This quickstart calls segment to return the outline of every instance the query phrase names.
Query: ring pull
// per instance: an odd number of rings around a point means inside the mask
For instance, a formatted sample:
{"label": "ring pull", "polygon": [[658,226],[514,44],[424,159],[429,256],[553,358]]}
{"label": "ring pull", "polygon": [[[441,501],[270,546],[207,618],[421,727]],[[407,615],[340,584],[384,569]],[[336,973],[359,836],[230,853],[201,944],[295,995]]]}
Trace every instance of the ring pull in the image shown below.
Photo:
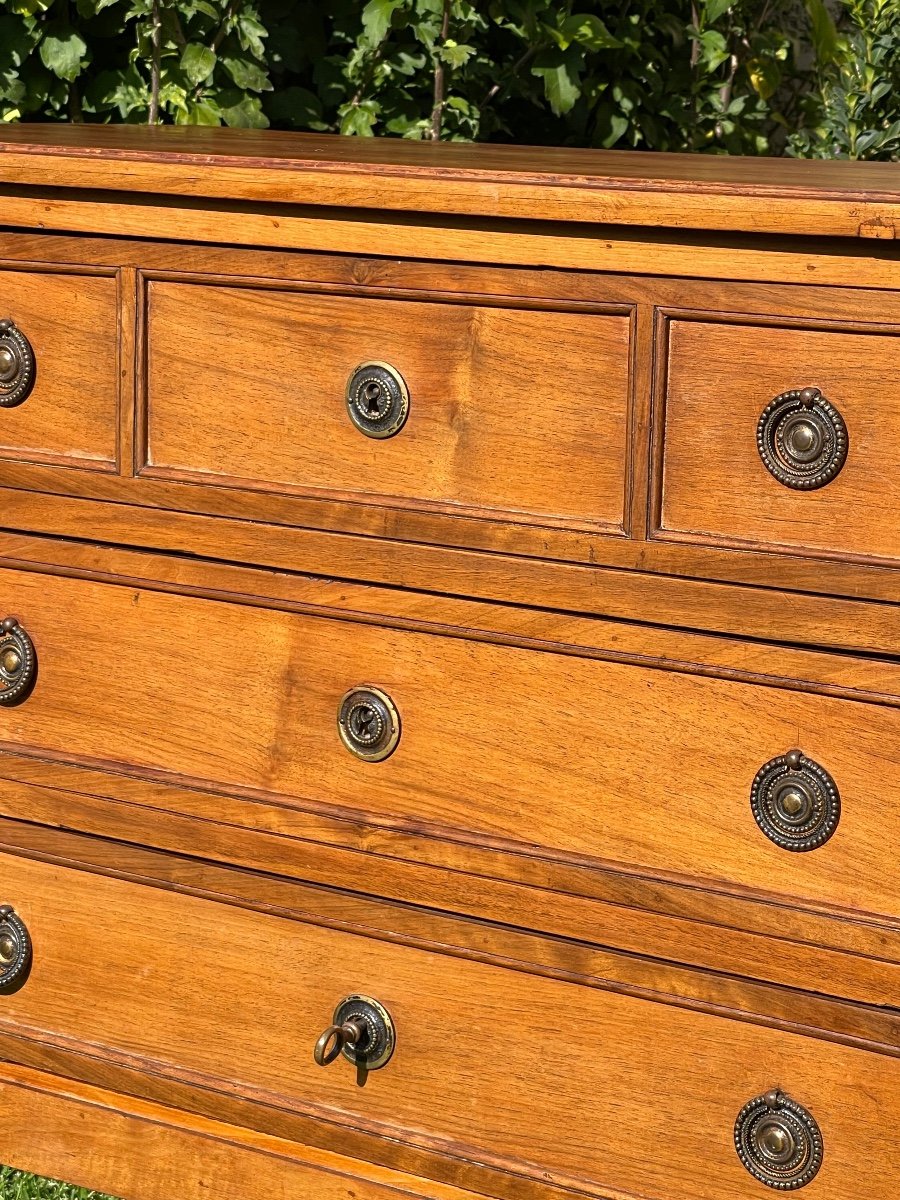
{"label": "ring pull", "polygon": [[25,924],[10,905],[0,905],[0,991],[11,991],[23,983],[27,978],[31,964],[32,948],[31,937]]}
{"label": "ring pull", "polygon": [[841,801],[839,789],[833,777],[821,764],[806,756],[797,748],[771,759],[760,768],[751,786],[751,809],[758,826],[769,839],[784,850],[807,853],[825,844],[835,833],[841,817]]}
{"label": "ring pull", "polygon": [[781,1191],[796,1190],[805,1186],[814,1179],[822,1164],[824,1152],[822,1133],[812,1114],[802,1105],[777,1089],[773,1089],[749,1101],[737,1116],[734,1131],[735,1148],[742,1164],[753,1177],[768,1187]]}
{"label": "ring pull", "polygon": [[33,349],[28,339],[9,318],[0,319],[0,407],[12,408],[17,406],[25,401],[33,388],[36,376],[36,361]]}
{"label": "ring pull", "polygon": [[14,617],[7,617],[0,622],[0,705],[9,706],[16,704],[27,697],[35,680],[37,664],[33,643],[25,630]]}
{"label": "ring pull", "polygon": [[314,1049],[314,1057],[317,1064],[323,1067],[328,1066],[338,1058],[346,1047],[352,1049],[361,1039],[364,1031],[362,1025],[355,1021],[348,1021],[341,1025],[330,1025],[319,1038]]}
{"label": "ring pull", "polygon": [[847,427],[839,410],[814,386],[784,392],[774,398],[761,414],[757,428],[757,448],[764,466],[779,483],[791,489],[811,491],[823,487],[838,475],[846,461],[849,441]]}
{"label": "ring pull", "polygon": [[394,1052],[396,1041],[394,1022],[388,1010],[378,1001],[368,996],[354,994],[344,998],[336,1007],[331,1023],[318,1038],[314,1050],[314,1059],[319,1066],[326,1067],[342,1056],[356,1067],[358,1083],[363,1086],[368,1072],[385,1066]]}

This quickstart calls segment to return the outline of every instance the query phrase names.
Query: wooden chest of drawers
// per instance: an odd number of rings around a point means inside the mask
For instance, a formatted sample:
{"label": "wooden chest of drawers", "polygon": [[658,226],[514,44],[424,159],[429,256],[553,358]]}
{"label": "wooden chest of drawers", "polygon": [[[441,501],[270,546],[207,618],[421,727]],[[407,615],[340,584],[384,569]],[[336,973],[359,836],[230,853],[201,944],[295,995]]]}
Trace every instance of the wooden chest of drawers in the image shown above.
{"label": "wooden chest of drawers", "polygon": [[0,1160],[140,1200],[221,1195],[430,1200],[743,1200],[803,1188],[822,1200],[888,1198],[900,1185],[900,866],[900,524],[892,498],[900,472],[900,280],[896,167],[376,143],[246,133],[18,127],[0,137],[0,985]]}

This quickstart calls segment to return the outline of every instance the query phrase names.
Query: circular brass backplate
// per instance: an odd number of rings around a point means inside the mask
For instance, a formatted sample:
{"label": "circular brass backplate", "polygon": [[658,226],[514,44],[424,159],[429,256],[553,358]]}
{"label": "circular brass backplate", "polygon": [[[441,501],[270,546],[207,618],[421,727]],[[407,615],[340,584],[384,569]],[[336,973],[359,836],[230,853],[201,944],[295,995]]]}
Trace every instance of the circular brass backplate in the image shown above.
{"label": "circular brass backplate", "polygon": [[759,770],[752,783],[750,797],[753,816],[762,832],[779,847],[793,852],[804,852],[818,848],[830,839],[838,827],[841,813],[841,798],[836,784],[828,770],[796,749],[768,761]]}
{"label": "circular brass backplate", "polygon": [[343,744],[356,756],[368,762],[382,761],[393,753],[399,742],[401,730],[400,716],[390,696],[379,688],[368,685],[360,685],[347,692],[342,698],[338,713],[338,731]]}
{"label": "circular brass backplate", "polygon": [[21,983],[27,976],[30,965],[32,949],[31,939],[26,926],[9,905],[1,905],[0,910],[0,989],[9,990]]}
{"label": "circular brass backplate", "polygon": [[10,319],[6,318],[0,320],[0,407],[14,407],[24,402],[32,390],[36,377],[36,359],[30,343],[25,336]]}
{"label": "circular brass backplate", "polygon": [[815,388],[808,387],[784,392],[774,398],[761,414],[757,428],[757,447],[764,466],[782,485],[799,490],[814,490],[825,486],[840,472],[846,460],[849,443],[847,428],[839,411]]}
{"label": "circular brass backplate", "polygon": [[11,706],[26,698],[35,680],[37,665],[34,647],[29,636],[15,618],[9,617],[0,622],[0,705]]}
{"label": "circular brass backplate", "polygon": [[350,374],[346,389],[346,402],[349,415],[355,426],[368,437],[379,439],[389,438],[399,432],[405,423],[409,412],[409,391],[401,374],[387,362],[370,361],[360,365]]}
{"label": "circular brass backplate", "polygon": [[749,1101],[737,1116],[734,1131],[735,1146],[742,1164],[757,1180],[776,1190],[796,1190],[810,1183],[821,1167],[824,1150],[821,1132],[811,1113],[797,1102],[777,1091],[771,1091]]}
{"label": "circular brass backplate", "polygon": [[355,1065],[363,1064],[368,1071],[377,1070],[386,1065],[392,1056],[396,1045],[396,1033],[393,1020],[387,1009],[378,1000],[365,995],[353,994],[341,1001],[335,1009],[333,1020],[334,1026],[340,1026],[349,1021],[356,1021],[366,1029],[366,1040],[358,1047],[345,1045],[342,1050],[343,1057]]}

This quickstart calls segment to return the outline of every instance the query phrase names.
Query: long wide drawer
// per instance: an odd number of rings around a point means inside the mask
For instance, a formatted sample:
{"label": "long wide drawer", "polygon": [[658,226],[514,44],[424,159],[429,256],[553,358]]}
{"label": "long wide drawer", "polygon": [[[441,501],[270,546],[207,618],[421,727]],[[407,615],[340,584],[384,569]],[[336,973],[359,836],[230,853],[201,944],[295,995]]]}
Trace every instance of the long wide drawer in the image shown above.
{"label": "long wide drawer", "polygon": [[[293,916],[270,914],[58,865],[2,855],[2,895],[33,940],[31,974],[0,998],[0,1035],[21,1037],[141,1072],[251,1101],[469,1163],[480,1163],[542,1182],[662,1200],[743,1200],[767,1194],[736,1153],[735,1132],[745,1158],[762,1170],[785,1169],[784,1139],[805,1145],[807,1167],[819,1166],[816,1194],[835,1200],[890,1194],[897,1183],[894,1118],[900,1093],[900,1059],[772,1027],[508,967],[423,944],[403,944]],[[314,1061],[313,1047],[346,997],[355,1018],[373,1000],[377,1018],[390,1022],[394,1052],[368,1072],[340,1057],[324,1070]]]}
{"label": "long wide drawer", "polygon": [[[894,707],[666,668],[667,661],[625,662],[498,644],[470,636],[449,636],[318,614],[294,613],[91,581],[7,570],[0,572],[0,606],[27,630],[36,650],[37,680],[24,702],[0,709],[0,746],[56,755],[81,765],[119,767],[162,781],[195,783],[367,824],[504,850],[534,852],[576,862],[624,864],[653,874],[736,885],[848,908],[898,916],[900,863],[881,852],[898,827],[900,712]],[[616,625],[597,622],[597,637],[616,647]]]}

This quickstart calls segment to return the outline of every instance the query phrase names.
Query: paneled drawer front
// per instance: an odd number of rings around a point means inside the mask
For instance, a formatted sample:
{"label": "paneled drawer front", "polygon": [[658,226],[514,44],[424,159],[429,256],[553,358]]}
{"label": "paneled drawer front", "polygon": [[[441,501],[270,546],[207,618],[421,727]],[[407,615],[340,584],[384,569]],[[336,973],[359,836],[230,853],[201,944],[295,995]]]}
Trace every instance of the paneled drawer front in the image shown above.
{"label": "paneled drawer front", "polygon": [[[114,1058],[148,1071],[314,1115],[468,1161],[497,1165],[549,1182],[574,1182],[590,1190],[668,1200],[741,1200],[767,1194],[738,1161],[733,1139],[734,1121],[746,1103],[775,1087],[811,1112],[824,1142],[824,1159],[814,1193],[832,1200],[891,1194],[897,1183],[894,1117],[900,1093],[900,1061],[791,1033],[429,950],[305,923],[55,866],[2,856],[2,902],[11,903],[30,931],[34,946],[32,974],[18,991],[0,997],[0,1030],[87,1048],[94,1059]],[[314,1063],[313,1047],[342,998],[358,992],[378,999],[393,1020],[397,1041],[390,1061],[359,1084],[352,1065],[340,1058],[325,1070]]]}
{"label": "paneled drawer front", "polygon": [[13,339],[0,328],[0,458],[111,470],[116,460],[118,389],[117,345],[118,341],[117,283],[110,277],[0,270],[0,321],[14,324]]}
{"label": "paneled drawer front", "polygon": [[[621,531],[624,518],[629,397],[629,321],[628,316],[381,299],[152,281],[148,286],[147,471],[156,476],[197,479],[211,483],[514,520]],[[347,382],[357,366],[375,361],[398,372],[408,392],[408,417],[391,437],[367,437],[351,420],[346,399]],[[377,416],[380,401],[376,383],[369,399]]]}
{"label": "paneled drawer front", "polygon": [[[0,709],[0,743],[100,765],[122,764],[154,777],[194,780],[401,830],[582,860],[624,863],[662,874],[726,882],[816,901],[898,916],[900,862],[884,853],[900,822],[900,709],[781,688],[427,633],[64,578],[5,571],[0,576],[0,604],[27,628],[37,652],[37,682],[25,702]],[[345,739],[355,731],[368,755],[381,720],[400,737],[383,761],[365,761],[342,740],[337,717],[343,706]],[[799,812],[809,801],[827,808],[816,848],[791,854]],[[387,713],[354,706],[354,688],[381,693]],[[784,755],[802,750],[789,779]],[[768,765],[757,786],[757,817],[750,802],[754,779]]]}
{"label": "paneled drawer front", "polygon": [[[900,524],[890,498],[900,475],[900,376],[898,336],[673,319],[669,324],[660,536],[674,536],[682,540],[759,548],[775,547],[874,559],[900,558]],[[776,397],[815,388],[822,399],[787,397],[758,430],[762,414]]]}

